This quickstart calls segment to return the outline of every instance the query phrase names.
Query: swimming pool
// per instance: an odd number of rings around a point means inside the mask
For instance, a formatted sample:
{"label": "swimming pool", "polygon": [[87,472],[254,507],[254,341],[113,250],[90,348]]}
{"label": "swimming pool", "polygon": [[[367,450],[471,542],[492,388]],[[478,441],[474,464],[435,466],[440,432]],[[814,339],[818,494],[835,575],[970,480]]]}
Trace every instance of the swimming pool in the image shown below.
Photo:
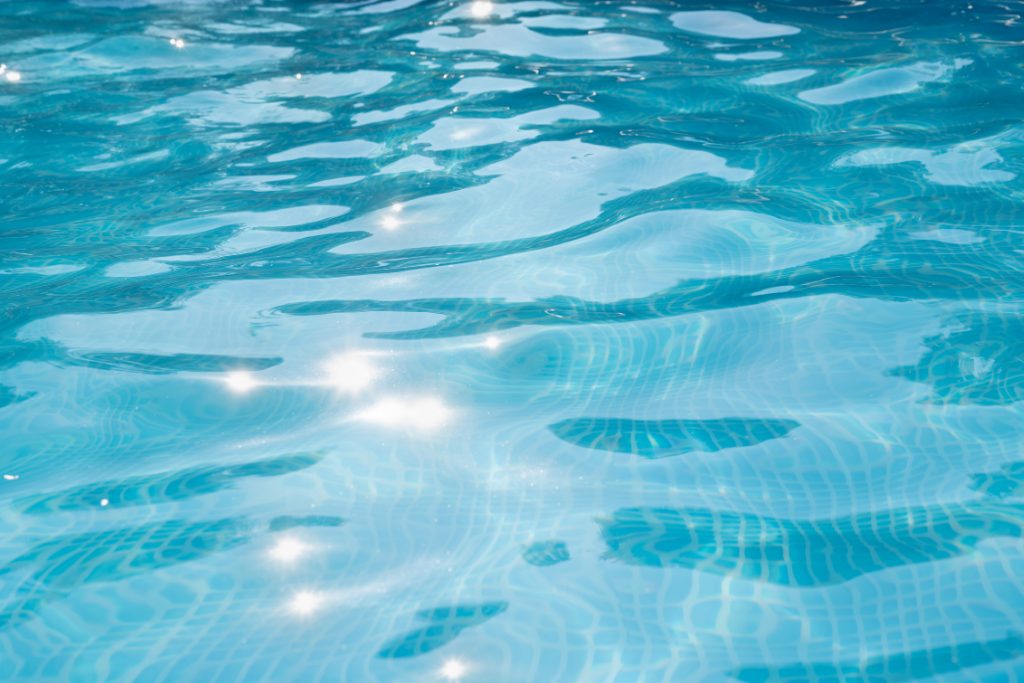
{"label": "swimming pool", "polygon": [[0,506],[0,681],[348,682],[1009,681],[1024,679],[1024,295],[1022,3],[876,0],[709,3],[660,0],[358,1],[0,1],[0,175],[3,179]]}

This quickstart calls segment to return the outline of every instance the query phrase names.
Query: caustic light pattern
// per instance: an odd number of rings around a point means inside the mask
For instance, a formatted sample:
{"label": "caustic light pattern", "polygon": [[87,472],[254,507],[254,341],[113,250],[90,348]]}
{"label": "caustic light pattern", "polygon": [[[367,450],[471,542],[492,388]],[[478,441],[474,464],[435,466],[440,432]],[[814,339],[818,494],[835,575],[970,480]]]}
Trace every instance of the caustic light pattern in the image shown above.
{"label": "caustic light pattern", "polygon": [[1001,682],[1024,680],[1024,248],[1023,6],[1015,0],[790,0],[703,2],[688,0],[0,0],[0,521],[0,681],[91,683],[427,683],[788,683]]}

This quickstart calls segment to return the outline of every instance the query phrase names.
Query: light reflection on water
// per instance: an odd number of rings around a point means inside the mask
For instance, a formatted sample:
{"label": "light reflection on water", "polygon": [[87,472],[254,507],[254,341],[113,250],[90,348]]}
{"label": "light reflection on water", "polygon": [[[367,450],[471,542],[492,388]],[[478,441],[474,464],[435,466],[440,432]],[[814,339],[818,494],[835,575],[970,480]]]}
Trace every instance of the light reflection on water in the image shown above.
{"label": "light reflection on water", "polygon": [[1024,676],[1024,470],[1019,406],[1024,394],[1020,203],[1024,129],[1019,120],[1021,9],[1012,3],[812,2],[749,3],[371,0],[332,3],[135,0],[0,2],[0,177],[4,177],[0,381],[2,501],[0,679],[14,681],[799,681],[1014,680]]}

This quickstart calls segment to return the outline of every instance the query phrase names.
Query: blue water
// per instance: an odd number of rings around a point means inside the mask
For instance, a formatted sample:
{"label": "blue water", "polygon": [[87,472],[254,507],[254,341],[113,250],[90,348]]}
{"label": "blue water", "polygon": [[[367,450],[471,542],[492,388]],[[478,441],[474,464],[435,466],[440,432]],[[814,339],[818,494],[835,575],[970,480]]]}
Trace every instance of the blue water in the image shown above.
{"label": "blue water", "polygon": [[676,0],[417,1],[11,0],[0,2],[0,475],[0,681],[530,683],[1024,681],[1024,71],[1024,4],[1017,0],[811,0],[705,3]]}

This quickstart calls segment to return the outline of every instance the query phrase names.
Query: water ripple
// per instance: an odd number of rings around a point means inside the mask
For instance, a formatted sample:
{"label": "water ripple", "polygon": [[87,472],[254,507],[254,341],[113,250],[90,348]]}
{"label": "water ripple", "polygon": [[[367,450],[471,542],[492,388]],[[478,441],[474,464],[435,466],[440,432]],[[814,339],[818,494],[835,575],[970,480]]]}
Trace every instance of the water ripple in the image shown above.
{"label": "water ripple", "polygon": [[1020,44],[1024,10],[1018,3],[847,0],[701,4],[670,0],[346,0],[342,2],[169,0],[0,1],[0,177],[4,182],[0,263],[0,517],[9,532],[0,543],[0,679],[7,681],[665,681],[1014,680],[1023,677],[1024,474],[1020,451],[1024,318]]}

